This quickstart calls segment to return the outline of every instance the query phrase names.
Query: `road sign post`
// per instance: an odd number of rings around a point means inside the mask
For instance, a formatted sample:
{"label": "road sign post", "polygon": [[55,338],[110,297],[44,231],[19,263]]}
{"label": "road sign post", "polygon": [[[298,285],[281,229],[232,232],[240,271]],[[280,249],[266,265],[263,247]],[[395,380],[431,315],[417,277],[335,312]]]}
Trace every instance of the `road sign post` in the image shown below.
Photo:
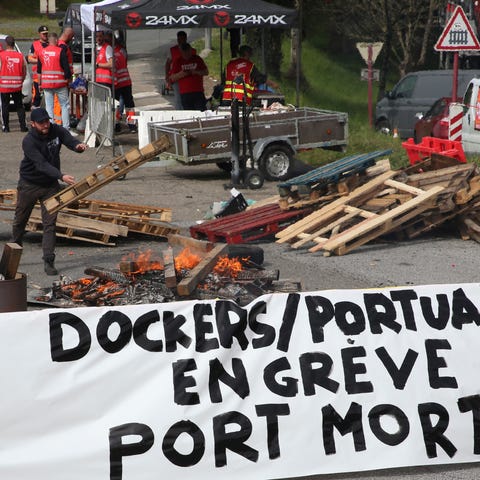
{"label": "road sign post", "polygon": [[379,42],[373,43],[363,42],[361,43],[357,43],[356,45],[362,57],[365,61],[367,65],[368,73],[368,108],[369,124],[372,128],[373,124],[373,66],[376,59],[384,43]]}

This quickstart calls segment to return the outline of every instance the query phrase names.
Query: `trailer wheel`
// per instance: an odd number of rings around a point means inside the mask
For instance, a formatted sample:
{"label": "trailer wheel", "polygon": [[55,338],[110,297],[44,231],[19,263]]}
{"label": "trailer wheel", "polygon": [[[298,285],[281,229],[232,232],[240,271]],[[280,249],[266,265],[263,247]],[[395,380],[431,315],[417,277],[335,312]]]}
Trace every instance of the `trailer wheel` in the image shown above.
{"label": "trailer wheel", "polygon": [[289,178],[293,165],[293,153],[291,149],[285,145],[277,144],[266,147],[259,161],[260,168],[268,180],[275,181],[281,181]]}
{"label": "trailer wheel", "polygon": [[254,169],[252,170],[248,170],[245,175],[244,180],[244,184],[248,186],[249,188],[253,190],[255,189],[259,189],[263,186],[264,182],[264,175],[258,170]]}

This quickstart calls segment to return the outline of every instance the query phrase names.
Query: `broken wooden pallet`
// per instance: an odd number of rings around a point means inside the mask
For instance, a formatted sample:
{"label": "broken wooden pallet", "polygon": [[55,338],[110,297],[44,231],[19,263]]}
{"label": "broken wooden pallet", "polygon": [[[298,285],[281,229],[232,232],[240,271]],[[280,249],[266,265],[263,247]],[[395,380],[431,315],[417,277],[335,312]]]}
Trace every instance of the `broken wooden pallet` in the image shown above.
{"label": "broken wooden pallet", "polygon": [[154,219],[159,221],[168,222],[172,221],[172,210],[168,208],[131,204],[93,199],[82,199],[66,207],[63,211],[89,217],[99,219],[99,217],[110,218],[134,217],[140,221]]}
{"label": "broken wooden pallet", "polygon": [[379,215],[374,214],[363,220],[358,224],[353,226],[342,232],[332,234],[330,238],[315,238],[314,240],[317,245],[309,249],[310,253],[323,249],[327,255],[332,254],[341,255],[345,254],[358,247],[388,232],[392,231],[407,221],[433,206],[435,199],[444,188],[440,186],[436,186],[426,191],[419,191],[418,194],[406,202]]}
{"label": "broken wooden pallet", "polygon": [[[63,213],[58,214],[55,232],[57,236],[72,239],[78,240],[110,246],[115,246],[111,239],[120,236],[127,236],[128,232],[128,228],[124,226],[111,223],[107,223],[87,218],[78,217]],[[32,232],[39,232],[43,231],[40,208],[36,206],[27,224],[26,230]]]}
{"label": "broken wooden pallet", "polygon": [[[325,225],[325,221],[332,222],[335,215],[333,211],[339,207],[342,208],[347,205],[351,206],[355,206],[363,204],[377,193],[382,191],[385,187],[385,182],[399,173],[391,170],[374,178],[360,187],[352,191],[349,195],[341,197],[331,202],[302,219],[284,229],[276,234],[277,243],[292,243],[304,239],[306,235],[310,235],[314,238],[318,229]],[[302,243],[307,243],[308,240]]]}
{"label": "broken wooden pallet", "polygon": [[199,225],[195,225],[190,227],[191,236],[198,239],[206,239],[212,242],[223,241],[227,243],[245,243],[254,241],[274,234],[286,226],[311,212],[311,209],[305,209],[286,211],[281,210],[277,204],[271,204],[251,210],[241,212],[205,222]]}
{"label": "broken wooden pallet", "polygon": [[122,176],[166,150],[170,147],[170,142],[167,135],[163,135],[157,140],[147,145],[141,149],[133,149],[125,154],[117,157],[88,176],[83,179],[59,192],[45,201],[44,204],[48,212],[52,213],[56,212],[96,191],[105,185]]}
{"label": "broken wooden pallet", "polygon": [[315,252],[322,249],[329,253],[342,255],[363,244],[397,228],[419,214],[435,206],[432,202],[444,189],[440,186],[434,186],[428,192],[389,178],[390,173],[386,173],[357,189],[350,195],[334,202],[307,217],[309,221],[303,224],[301,229],[296,229],[285,235],[279,234],[279,244],[288,241],[292,242],[292,248],[299,248],[313,242],[317,244],[308,251]]}

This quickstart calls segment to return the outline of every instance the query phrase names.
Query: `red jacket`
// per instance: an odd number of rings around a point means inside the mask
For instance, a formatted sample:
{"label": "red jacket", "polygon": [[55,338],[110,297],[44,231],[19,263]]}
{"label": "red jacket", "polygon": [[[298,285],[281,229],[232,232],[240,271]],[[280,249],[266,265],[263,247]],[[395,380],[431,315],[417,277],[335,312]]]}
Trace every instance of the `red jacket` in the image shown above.
{"label": "red jacket", "polygon": [[22,91],[22,86],[25,75],[24,57],[23,57],[22,53],[11,50],[4,50],[0,52],[0,61],[1,65],[0,70],[0,93],[10,93]]}
{"label": "red jacket", "polygon": [[[182,57],[178,58],[172,65],[172,75],[181,71],[206,70],[207,67],[202,58],[197,55],[193,55],[190,59],[186,60]],[[189,75],[178,80],[180,94],[189,93],[204,92],[203,80],[203,76],[199,75]]]}
{"label": "red jacket", "polygon": [[[254,89],[254,85],[250,75],[254,66],[253,62],[243,58],[238,58],[233,60],[232,60],[227,64],[225,86],[223,94],[223,100],[230,100],[237,99],[243,102],[246,95],[246,103],[251,105]],[[242,79],[242,83],[236,83],[234,79]]]}
{"label": "red jacket", "polygon": [[62,88],[68,86],[68,78],[66,77],[66,73],[61,62],[61,57],[63,50],[60,46],[49,45],[40,52],[41,72],[41,88],[46,89]]}

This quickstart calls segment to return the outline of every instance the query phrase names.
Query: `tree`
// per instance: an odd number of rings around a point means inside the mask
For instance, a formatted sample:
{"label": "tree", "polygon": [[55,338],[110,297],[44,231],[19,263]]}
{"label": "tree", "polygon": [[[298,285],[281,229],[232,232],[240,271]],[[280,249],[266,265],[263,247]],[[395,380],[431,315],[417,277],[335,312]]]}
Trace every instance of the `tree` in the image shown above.
{"label": "tree", "polygon": [[381,70],[380,77],[380,96],[385,92],[386,77],[391,66],[396,67],[402,76],[406,73],[416,67],[425,64],[428,58],[428,52],[436,39],[434,35],[434,21],[439,9],[445,4],[445,0],[325,0],[323,4],[324,11],[335,24],[339,33],[355,42],[383,42]]}

